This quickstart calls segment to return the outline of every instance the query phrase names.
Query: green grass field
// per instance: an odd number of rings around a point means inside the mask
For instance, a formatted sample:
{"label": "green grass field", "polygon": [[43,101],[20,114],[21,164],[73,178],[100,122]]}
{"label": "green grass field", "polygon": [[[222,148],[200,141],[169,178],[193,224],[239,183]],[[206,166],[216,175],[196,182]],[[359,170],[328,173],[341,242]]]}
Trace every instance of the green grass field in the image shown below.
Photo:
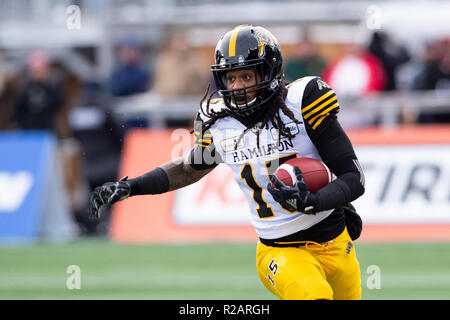
{"label": "green grass field", "polygon": [[[255,261],[255,244],[159,245],[120,245],[112,243],[103,238],[78,240],[69,244],[60,245],[42,244],[11,246],[0,246],[0,299],[202,299],[276,299],[264,288],[256,274]],[[377,244],[357,243],[356,248],[361,267],[363,299],[450,299],[450,243],[416,244]],[[81,271],[81,289],[68,290],[66,286],[66,281],[70,275],[66,272],[69,265],[78,265]],[[367,270],[370,265],[379,266],[381,273],[380,289],[367,289],[367,283],[371,275]]]}

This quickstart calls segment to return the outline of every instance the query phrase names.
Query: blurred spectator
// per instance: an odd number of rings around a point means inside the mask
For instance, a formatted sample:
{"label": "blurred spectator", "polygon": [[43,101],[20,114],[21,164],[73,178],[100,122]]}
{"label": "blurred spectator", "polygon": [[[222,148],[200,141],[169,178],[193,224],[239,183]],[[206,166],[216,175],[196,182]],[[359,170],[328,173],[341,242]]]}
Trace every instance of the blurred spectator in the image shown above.
{"label": "blurred spectator", "polygon": [[308,37],[305,37],[303,41],[298,44],[296,50],[296,55],[288,60],[286,61],[285,70],[285,74],[287,82],[291,82],[303,77],[307,76],[316,75],[320,75],[324,69],[326,65],[326,61],[321,56],[318,51],[317,44],[310,41]]}
{"label": "blurred spectator", "polygon": [[35,50],[28,57],[26,68],[26,72],[25,83],[20,91],[16,105],[14,115],[15,122],[20,129],[29,130],[49,130],[54,132],[60,138],[65,135],[57,124],[58,118],[62,112],[62,107],[61,84],[52,82],[49,57],[43,51]]}
{"label": "blurred spectator", "polygon": [[14,94],[15,96],[14,87],[12,81],[5,78],[4,82],[0,88],[0,130],[7,130],[12,128],[12,118],[14,107]]}
{"label": "blurred spectator", "polygon": [[2,63],[2,57],[0,53],[0,93],[3,92],[4,89],[6,85],[6,77],[3,72]]}
{"label": "blurred spectator", "polygon": [[[413,90],[450,90],[450,39],[446,39],[438,42],[428,44],[426,48],[422,69],[413,81]],[[419,123],[450,123],[450,112],[422,112],[419,116]]]}
{"label": "blurred spectator", "polygon": [[57,159],[62,163],[63,175],[75,221],[78,215],[83,214],[86,210],[86,206],[89,194],[89,190],[84,173],[84,162],[81,145],[73,136],[70,126],[68,116],[72,100],[76,97],[78,88],[76,76],[70,74],[63,66],[50,61],[50,57],[42,50],[34,50],[28,56],[23,84],[19,90],[14,112],[14,120],[18,129],[27,130],[47,130],[53,133],[58,140],[57,153]]}
{"label": "blurred spectator", "polygon": [[423,68],[415,79],[413,85],[413,89],[418,90],[450,89],[450,40],[446,39],[438,42],[428,44],[426,50],[423,63]]}
{"label": "blurred spectator", "polygon": [[13,109],[13,88],[12,83],[6,76],[3,72],[1,54],[0,56],[0,130],[6,130],[10,128]]}
{"label": "blurred spectator", "polygon": [[386,76],[386,81],[384,89],[386,91],[392,91],[397,89],[396,73],[399,67],[410,60],[410,55],[405,47],[396,44],[388,34],[382,31],[375,31],[372,35],[368,48],[369,53],[378,58],[382,65]]}
{"label": "blurred spectator", "polygon": [[329,64],[325,69],[322,75],[323,80],[329,84],[340,97],[356,98],[377,92],[386,88],[386,76],[382,64],[379,59],[360,46],[352,44],[348,46],[347,53],[335,61]]}
{"label": "blurred spectator", "polygon": [[203,95],[210,75],[209,68],[204,67],[209,65],[197,53],[189,44],[185,34],[183,33],[177,33],[170,37],[165,49],[159,55],[155,64],[155,76],[154,91],[159,95],[165,98],[181,97],[188,96]]}
{"label": "blurred spectator", "polygon": [[137,40],[131,37],[128,37],[121,42],[118,55],[119,62],[117,67],[113,72],[111,76],[111,93],[115,96],[128,96],[137,93],[141,93],[146,91],[149,89],[151,80],[150,72],[141,66],[141,54],[139,49]]}

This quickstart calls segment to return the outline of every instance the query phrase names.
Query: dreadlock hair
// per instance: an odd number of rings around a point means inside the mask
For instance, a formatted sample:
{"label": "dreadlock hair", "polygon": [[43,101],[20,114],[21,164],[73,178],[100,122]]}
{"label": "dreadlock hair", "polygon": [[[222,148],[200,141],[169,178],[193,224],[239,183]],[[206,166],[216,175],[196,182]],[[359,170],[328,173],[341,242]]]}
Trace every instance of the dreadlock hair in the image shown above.
{"label": "dreadlock hair", "polygon": [[[257,147],[260,148],[259,141],[261,129],[267,129],[270,123],[279,132],[278,137],[277,146],[279,145],[281,137],[293,138],[294,137],[281,119],[280,114],[280,110],[293,121],[298,124],[302,123],[298,120],[297,120],[291,110],[286,106],[285,101],[288,90],[286,87],[287,83],[283,82],[275,95],[250,117],[242,117],[225,108],[219,111],[210,110],[210,103],[214,95],[220,90],[215,90],[209,94],[210,85],[209,85],[200,103],[200,109],[203,115],[209,118],[203,125],[202,134],[210,128],[218,119],[226,117],[231,117],[236,119],[245,125],[246,125],[246,129],[241,133],[235,146],[236,149],[240,141],[248,130],[252,129],[260,122],[261,122],[257,129]],[[206,100],[206,107],[204,111],[203,104]]]}

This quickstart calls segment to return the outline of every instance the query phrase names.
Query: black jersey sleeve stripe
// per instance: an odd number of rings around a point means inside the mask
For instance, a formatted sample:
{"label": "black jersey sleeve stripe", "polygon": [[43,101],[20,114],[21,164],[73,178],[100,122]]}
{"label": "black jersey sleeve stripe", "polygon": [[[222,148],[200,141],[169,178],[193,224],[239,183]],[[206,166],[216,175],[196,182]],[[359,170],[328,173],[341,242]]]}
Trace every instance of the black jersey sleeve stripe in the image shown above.
{"label": "black jersey sleeve stripe", "polygon": [[208,129],[207,131],[203,132],[203,121],[200,116],[200,114],[198,114],[194,123],[194,145],[196,146],[207,147],[211,144],[213,143],[213,138],[211,133]]}
{"label": "black jersey sleeve stripe", "polygon": [[309,128],[315,130],[320,127],[324,120],[333,115],[337,114],[340,110],[340,108],[336,94],[319,76],[310,80],[308,84],[306,85],[302,101],[302,108],[301,110],[303,119]]}
{"label": "black jersey sleeve stripe", "polygon": [[[326,106],[333,102],[337,101],[337,98],[335,94],[333,92],[331,95],[327,95],[327,97],[318,104],[313,107],[306,110],[306,108],[302,110],[303,117],[306,119],[307,119],[322,109]],[[324,97],[326,95],[325,93]]]}
{"label": "black jersey sleeve stripe", "polygon": [[339,105],[337,101],[336,103],[335,103],[324,110],[309,121],[307,122],[313,127],[311,128],[316,129],[320,124],[326,118],[331,114],[333,113],[337,113],[339,110]]}
{"label": "black jersey sleeve stripe", "polygon": [[333,90],[329,90],[318,96],[320,97],[316,99],[311,103],[310,103],[306,106],[302,108],[302,113],[304,114],[309,110],[313,108],[321,102],[326,99],[330,96],[334,94],[335,94]]}
{"label": "black jersey sleeve stripe", "polygon": [[200,144],[206,144],[208,145],[212,143],[212,139],[199,139],[201,138],[197,139],[197,143]]}
{"label": "black jersey sleeve stripe", "polygon": [[206,147],[207,147],[213,143],[212,139],[207,139],[195,138],[194,143],[195,146],[200,145]]}
{"label": "black jersey sleeve stripe", "polygon": [[196,170],[201,170],[213,168],[218,165],[221,161],[220,153],[216,152],[212,134],[209,130],[203,131],[204,127],[204,123],[199,113],[194,123],[194,147],[191,151],[189,158],[189,163],[192,168]]}
{"label": "black jersey sleeve stripe", "polygon": [[203,133],[203,134],[199,131],[194,131],[194,135],[197,136],[203,136],[205,138],[211,138],[212,136],[212,134],[208,132]]}
{"label": "black jersey sleeve stripe", "polygon": [[319,116],[323,111],[328,109],[331,105],[335,105],[337,103],[337,99],[336,96],[334,96],[329,99],[328,99],[324,102],[315,108],[311,110],[305,115],[303,116],[305,120],[311,119],[311,120]]}

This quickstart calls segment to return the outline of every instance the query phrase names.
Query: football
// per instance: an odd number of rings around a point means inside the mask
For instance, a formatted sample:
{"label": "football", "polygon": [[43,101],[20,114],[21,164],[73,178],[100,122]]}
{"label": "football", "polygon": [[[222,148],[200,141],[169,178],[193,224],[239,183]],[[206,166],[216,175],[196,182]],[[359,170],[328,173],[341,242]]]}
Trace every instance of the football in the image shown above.
{"label": "football", "polygon": [[291,186],[295,183],[296,179],[294,169],[294,167],[298,167],[302,171],[304,179],[310,191],[315,192],[331,182],[332,178],[332,173],[325,164],[321,161],[311,158],[301,157],[303,158],[294,158],[287,161],[280,165],[275,172],[275,174],[279,180],[281,180],[285,185]]}

